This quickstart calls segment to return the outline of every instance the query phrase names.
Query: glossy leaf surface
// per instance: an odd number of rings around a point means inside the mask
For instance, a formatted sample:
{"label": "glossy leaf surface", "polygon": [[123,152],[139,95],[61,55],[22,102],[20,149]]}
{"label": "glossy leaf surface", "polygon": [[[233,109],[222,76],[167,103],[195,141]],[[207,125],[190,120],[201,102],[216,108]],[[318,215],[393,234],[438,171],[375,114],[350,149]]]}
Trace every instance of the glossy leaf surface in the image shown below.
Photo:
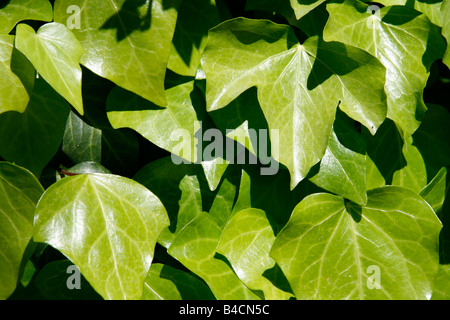
{"label": "glossy leaf surface", "polygon": [[2,23],[0,26],[0,34],[8,34],[14,27],[19,21],[26,20],[32,20],[51,21],[53,18],[53,12],[51,4],[48,0],[9,0],[6,4],[6,6],[2,6],[0,10],[0,20]]}
{"label": "glossy leaf surface", "polygon": [[29,26],[25,24],[17,25],[16,46],[32,63],[40,75],[62,96],[81,114],[83,114],[83,105],[81,93],[81,69],[79,64],[80,58],[84,52],[83,48],[76,38],[65,25],[57,23],[50,23],[43,26],[36,32]]}
{"label": "glossy leaf surface", "polygon": [[[324,155],[339,99],[342,99],[342,109],[352,117],[357,118],[374,132],[385,118],[384,74],[384,69],[378,61],[362,51],[336,43],[326,43],[313,36],[300,45],[291,28],[261,20],[234,19],[220,25],[210,31],[208,43],[202,62],[202,66],[208,79],[206,94],[208,111],[220,109],[227,105],[248,88],[258,86],[258,98],[270,130],[279,130],[280,145],[272,144],[272,154],[275,159],[289,168],[292,177],[291,188],[295,187],[307,174],[312,166],[318,162]],[[364,71],[378,75],[367,80],[370,82],[360,82],[357,75]],[[274,93],[281,89],[282,94]],[[238,53],[240,58],[236,59]]]}
{"label": "glossy leaf surface", "polygon": [[433,282],[438,270],[438,238],[442,225],[431,208],[420,196],[405,188],[387,186],[373,190],[368,193],[368,202],[366,206],[360,207],[331,194],[315,194],[304,199],[295,209],[288,224],[278,235],[272,248],[271,255],[278,263],[289,281],[297,299],[430,299],[432,292]]}
{"label": "glossy leaf surface", "polygon": [[74,262],[96,291],[106,299],[141,299],[142,287],[153,257],[155,244],[160,232],[168,225],[167,213],[159,199],[143,186],[131,180],[118,176],[103,174],[84,174],[65,178],[50,187],[39,202],[34,221],[34,236],[35,241],[48,243],[59,250]]}
{"label": "glossy leaf surface", "polygon": [[44,190],[38,181],[28,170],[7,162],[0,162],[0,267],[2,271],[0,274],[0,299],[5,299],[9,297],[16,287],[17,282],[22,259],[25,249],[33,234],[33,217],[36,204]]}
{"label": "glossy leaf surface", "polygon": [[81,59],[81,63],[95,73],[114,82],[118,85],[143,97],[160,106],[165,106],[167,103],[164,91],[164,79],[171,48],[171,43],[177,18],[177,0],[171,1],[154,0],[134,1],[118,0],[95,2],[80,0],[60,0],[55,2],[55,21],[65,24],[71,15],[65,12],[69,6],[77,6],[84,9],[80,11],[80,28],[72,30],[81,43],[86,52]]}
{"label": "glossy leaf surface", "polygon": [[[437,43],[432,41],[436,36],[436,30],[426,16],[410,8],[394,6],[381,8],[372,13],[368,5],[355,1],[349,0],[341,4],[330,4],[326,6],[330,16],[324,31],[324,40],[329,41],[339,41],[365,50],[379,59],[386,69],[386,80],[385,89],[388,101],[388,111],[387,116],[394,121],[399,128],[403,138],[410,137],[418,127],[426,109],[422,95],[429,73],[428,69],[433,61],[440,58],[444,45],[441,39],[436,38]],[[434,44],[428,47],[428,43]]]}

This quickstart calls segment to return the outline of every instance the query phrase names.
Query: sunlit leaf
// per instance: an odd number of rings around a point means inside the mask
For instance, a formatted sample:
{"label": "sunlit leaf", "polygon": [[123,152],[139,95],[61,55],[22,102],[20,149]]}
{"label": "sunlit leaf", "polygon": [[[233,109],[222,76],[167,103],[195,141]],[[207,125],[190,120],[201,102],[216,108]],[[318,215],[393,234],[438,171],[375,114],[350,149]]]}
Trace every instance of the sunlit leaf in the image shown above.
{"label": "sunlit leaf", "polygon": [[33,233],[33,220],[35,207],[41,195],[44,191],[37,179],[27,170],[10,163],[4,162],[0,162],[0,268],[2,271],[0,274],[0,299],[6,299],[11,295],[16,287],[23,255]]}
{"label": "sunlit leaf", "polygon": [[352,0],[348,0],[341,4],[331,3],[327,5],[330,17],[324,30],[324,40],[329,41],[339,41],[365,50],[380,60],[387,70],[385,89],[388,101],[388,118],[392,119],[400,129],[402,137],[406,138],[413,134],[420,124],[426,109],[422,94],[427,81],[431,64],[442,55],[445,45],[437,35],[437,28],[433,26],[426,16],[410,8],[403,6],[384,7],[378,10],[371,10],[369,6],[360,2]]}
{"label": "sunlit leaf", "polygon": [[390,186],[368,191],[368,205],[360,207],[334,195],[326,194],[311,195],[298,204],[285,228],[278,235],[272,248],[271,255],[281,267],[298,299],[427,299],[431,297],[434,279],[438,271],[439,258],[438,249],[439,234],[442,225],[430,206],[420,196],[405,188]]}
{"label": "sunlit leaf", "polygon": [[[327,44],[316,37],[310,38],[300,45],[292,29],[283,25],[278,25],[268,21],[238,18],[221,24],[210,31],[207,46],[202,61],[202,66],[208,79],[206,93],[208,111],[213,111],[224,107],[246,90],[255,85],[258,89],[258,98],[270,130],[278,130],[279,144],[272,142],[272,156],[287,167],[292,174],[291,188],[295,187],[307,174],[312,166],[320,160],[325,152],[337,106],[341,99],[341,109],[352,117],[360,121],[374,132],[384,119],[386,110],[383,86],[385,70],[378,61],[363,51],[336,42]],[[360,76],[363,72],[376,75],[361,81]]]}
{"label": "sunlit leaf", "polygon": [[52,4],[47,0],[8,0],[5,7],[2,3],[0,11],[0,21],[2,21],[0,28],[0,34],[8,34],[15,26],[19,21],[30,20],[50,21],[53,19]]}
{"label": "sunlit leaf", "polygon": [[83,48],[76,38],[65,25],[57,23],[48,23],[41,27],[36,33],[32,27],[22,23],[18,25],[16,36],[16,46],[31,62],[42,77],[62,96],[81,114],[83,114],[83,105],[81,91],[81,82],[82,72],[79,64],[80,58],[84,52]]}
{"label": "sunlit leaf", "polygon": [[37,206],[34,224],[34,241],[47,243],[59,250],[73,262],[97,292],[105,299],[140,299],[144,281],[153,258],[155,244],[160,232],[169,224],[165,208],[157,197],[142,185],[123,177],[105,174],[83,174],[62,179],[48,188]]}
{"label": "sunlit leaf", "polygon": [[114,82],[118,85],[143,97],[160,106],[165,106],[167,103],[164,90],[164,79],[171,48],[171,43],[177,18],[176,6],[179,1],[147,0],[134,1],[118,0],[96,2],[80,0],[57,0],[55,4],[55,22],[66,23],[72,14],[67,12],[68,6],[76,6],[81,9],[79,16],[79,27],[72,30],[81,43],[86,52],[81,59],[81,63],[95,73]]}

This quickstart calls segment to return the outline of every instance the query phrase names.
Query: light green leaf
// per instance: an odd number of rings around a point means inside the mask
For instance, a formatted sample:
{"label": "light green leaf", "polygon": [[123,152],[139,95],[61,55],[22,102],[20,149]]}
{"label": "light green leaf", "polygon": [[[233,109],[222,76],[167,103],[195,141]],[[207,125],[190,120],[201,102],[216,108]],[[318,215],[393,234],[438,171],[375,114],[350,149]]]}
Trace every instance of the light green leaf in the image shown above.
{"label": "light green leaf", "polygon": [[[18,63],[14,64],[14,57],[18,57],[19,53],[15,50],[14,45],[15,36],[7,35],[0,35],[0,76],[2,80],[0,83],[0,90],[2,93],[0,96],[0,114],[7,111],[15,111],[22,112],[25,110],[30,98],[25,86],[26,82],[15,72],[14,66],[22,67],[22,68],[26,67],[26,63],[23,60]],[[34,79],[35,73],[31,67],[24,71],[28,76],[28,78]]]}
{"label": "light green leaf", "polygon": [[25,24],[18,24],[16,34],[16,46],[31,62],[42,77],[62,96],[81,114],[83,114],[83,104],[81,92],[81,82],[82,72],[79,64],[80,58],[84,52],[83,48],[76,38],[72,33],[65,25],[57,23],[48,23],[41,27],[36,34],[33,28]]}
{"label": "light green leaf", "polygon": [[[216,254],[216,249],[223,229],[231,215],[236,196],[240,175],[237,171],[230,171],[224,178],[216,191],[214,200],[210,207],[204,207],[203,212],[199,214],[176,233],[176,235],[168,249],[168,253],[180,262],[187,268],[205,281],[217,299],[222,300],[227,299],[259,299],[259,297],[246,287],[236,275],[226,262]],[[187,211],[182,214],[187,217]],[[209,213],[204,211],[209,209]],[[183,216],[183,221],[187,221]],[[179,206],[183,205],[182,201]],[[202,195],[206,194],[202,191]]]}
{"label": "light green leaf", "polygon": [[269,255],[270,250],[275,239],[274,232],[266,215],[262,210],[249,208],[242,210],[233,215],[225,227],[223,231],[217,248],[217,252],[225,256],[230,262],[235,272],[244,283],[248,287],[253,290],[259,290],[263,292],[266,300],[288,300],[293,295],[278,288],[264,276],[264,273],[275,266],[275,262]]}
{"label": "light green leaf", "polygon": [[84,161],[86,162],[81,162],[68,169],[61,173],[65,174],[69,176],[79,174],[101,173],[103,173],[110,174],[111,172],[103,166],[101,164],[91,161]]}
{"label": "light green leaf", "polygon": [[[225,22],[209,32],[208,44],[202,59],[202,66],[208,79],[206,94],[208,111],[216,110],[224,107],[246,90],[255,85],[258,89],[258,98],[270,130],[279,130],[279,146],[272,142],[272,156],[291,171],[291,188],[295,187],[307,174],[312,166],[318,162],[324,155],[338,103],[341,99],[341,108],[352,117],[361,122],[374,132],[384,119],[386,110],[383,87],[385,70],[378,61],[363,51],[337,43],[325,43],[317,37],[310,38],[301,46],[289,26],[278,25],[269,21],[238,18]],[[361,74],[367,73],[374,75],[361,81]]]}
{"label": "light green leaf", "polygon": [[427,0],[415,0],[414,3],[414,8],[418,11],[424,13],[429,19],[432,23],[442,28],[442,24],[446,22],[441,17],[441,13],[440,9],[443,2],[442,0],[435,0],[431,1]]}
{"label": "light green leaf", "polygon": [[51,3],[47,0],[9,0],[6,4],[6,6],[2,5],[2,8],[0,10],[0,21],[2,21],[0,28],[0,34],[8,34],[15,26],[19,21],[28,20],[52,21],[53,17],[53,9]]}
{"label": "light green leaf", "polygon": [[169,223],[165,208],[156,196],[140,184],[124,177],[106,174],[83,174],[62,179],[48,188],[37,205],[34,223],[34,241],[47,243],[60,251],[74,263],[96,291],[106,299],[140,299],[142,295],[143,285],[153,258],[155,244],[160,233]]}
{"label": "light green leaf", "polygon": [[402,186],[408,188],[417,193],[424,188],[427,184],[427,175],[426,164],[422,155],[419,150],[414,144],[413,138],[409,137],[404,144],[402,149],[402,153],[405,160],[405,166],[399,170],[394,172],[392,179],[392,185]]}
{"label": "light green leaf", "polygon": [[79,14],[79,27],[72,30],[82,44],[86,52],[81,59],[81,63],[95,73],[110,80],[125,89],[131,91],[160,106],[165,106],[167,103],[164,90],[164,81],[166,69],[171,49],[171,44],[177,18],[177,8],[178,0],[149,0],[137,1],[115,0],[96,2],[80,0],[57,0],[55,4],[55,22],[66,23],[72,14],[66,12],[69,6],[77,6],[82,9]]}
{"label": "light green leaf", "polygon": [[311,11],[324,2],[326,1],[324,0],[290,0],[291,5],[294,10],[297,19],[301,18]]}
{"label": "light green leaf", "polygon": [[447,66],[450,70],[450,16],[450,0],[444,0],[441,7],[442,32],[442,35],[446,38],[447,42],[447,48],[445,54],[443,58],[443,61]]}
{"label": "light green leaf", "polygon": [[430,206],[419,196],[407,188],[388,186],[368,191],[368,204],[363,207],[347,202],[343,198],[328,194],[316,194],[309,196],[299,203],[286,226],[278,235],[272,248],[271,255],[281,267],[298,299],[427,299],[431,297],[434,278],[438,272],[439,256],[438,240],[442,225]]}
{"label": "light green leaf", "polygon": [[170,246],[168,253],[179,261],[185,266],[204,280],[207,284],[218,300],[241,300],[260,299],[256,295],[249,290],[239,279],[229,266],[223,261],[215,257],[216,250],[222,230],[208,213],[204,212],[181,230]]}
{"label": "light green leaf", "polygon": [[171,52],[168,63],[168,68],[173,71],[181,75],[190,76],[195,76],[200,63],[200,59],[206,44],[208,30],[216,25],[220,22],[217,8],[214,0],[191,0],[181,2],[178,12],[178,18],[173,39]]}
{"label": "light green leaf", "polygon": [[12,111],[0,115],[0,154],[4,159],[18,164],[32,171],[35,175],[39,177],[43,169],[56,153],[61,143],[64,132],[64,128],[70,109],[65,100],[59,95],[42,79],[36,79],[33,92],[29,103],[24,113],[20,113]]}
{"label": "light green leaf", "polygon": [[428,202],[435,212],[439,215],[445,200],[447,193],[447,170],[444,166],[431,181],[431,182],[422,189],[419,194],[421,196]]}
{"label": "light green leaf", "polygon": [[188,161],[193,162],[197,162],[197,139],[193,136],[200,126],[191,98],[192,94],[197,94],[194,90],[194,81],[172,87],[166,91],[168,102],[167,108],[161,108],[146,100],[132,93],[117,87],[113,89],[108,97],[107,104],[108,119],[114,128],[119,128],[128,127],[135,130],[147,139],[158,146]]}
{"label": "light green leaf", "polygon": [[12,294],[16,287],[23,255],[33,233],[33,218],[36,204],[44,190],[38,181],[28,170],[7,162],[0,162],[0,270],[0,299],[5,300]]}
{"label": "light green leaf", "polygon": [[101,130],[91,126],[84,122],[73,112],[71,111],[66,123],[63,140],[62,150],[74,163],[78,163],[86,161],[92,161],[100,163],[101,161],[101,146],[102,132]]}
{"label": "light green leaf", "polygon": [[366,188],[366,151],[365,143],[363,139],[352,125],[352,123],[347,121],[339,111],[334,124],[334,129],[330,136],[327,148],[325,154],[320,163],[319,171],[313,176],[309,180],[325,190],[335,193],[360,205],[365,205],[367,201]]}
{"label": "light green leaf", "polygon": [[209,289],[202,281],[186,272],[179,270],[167,265],[156,263],[151,266],[144,285],[142,300],[214,300],[215,298]]}
{"label": "light green leaf", "polygon": [[216,189],[220,183],[223,176],[229,164],[229,162],[221,157],[216,158],[211,160],[204,160],[201,162],[210,190],[212,191],[216,190]]}
{"label": "light green leaf", "polygon": [[431,300],[450,300],[450,265],[446,264],[448,265],[439,265],[439,270],[437,275],[435,279],[435,283]]}
{"label": "light green leaf", "polygon": [[331,3],[326,6],[330,16],[324,31],[324,41],[339,41],[365,50],[380,60],[387,70],[385,89],[387,95],[388,105],[387,117],[394,121],[399,128],[403,138],[409,137],[417,129],[426,110],[422,95],[428,78],[430,65],[433,61],[441,57],[444,44],[437,36],[437,28],[433,26],[425,15],[419,13],[413,9],[403,6],[384,7],[372,13],[367,5],[354,0],[347,0],[342,4]]}

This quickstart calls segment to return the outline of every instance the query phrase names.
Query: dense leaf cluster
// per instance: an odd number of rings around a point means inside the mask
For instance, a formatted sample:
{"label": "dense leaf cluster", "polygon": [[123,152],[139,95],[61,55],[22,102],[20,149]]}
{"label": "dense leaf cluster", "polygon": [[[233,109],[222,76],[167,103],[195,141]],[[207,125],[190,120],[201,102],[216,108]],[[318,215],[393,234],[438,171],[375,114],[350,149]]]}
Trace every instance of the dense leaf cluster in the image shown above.
{"label": "dense leaf cluster", "polygon": [[[450,204],[446,197],[449,184],[446,171],[450,164],[450,0],[383,0],[367,3],[357,0],[121,0],[99,1],[75,0],[8,0],[0,6],[0,299],[450,299]],[[69,270],[81,271],[81,284],[73,285]]]}

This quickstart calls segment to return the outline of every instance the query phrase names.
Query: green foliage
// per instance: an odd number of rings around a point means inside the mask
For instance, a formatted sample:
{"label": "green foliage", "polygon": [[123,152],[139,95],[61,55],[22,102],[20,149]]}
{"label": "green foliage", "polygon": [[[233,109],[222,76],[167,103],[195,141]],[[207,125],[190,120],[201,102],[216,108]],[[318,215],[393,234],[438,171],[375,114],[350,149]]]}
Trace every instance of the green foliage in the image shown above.
{"label": "green foliage", "polygon": [[357,0],[316,1],[294,0],[122,0],[100,1],[68,0],[9,0],[0,4],[0,238],[0,299],[137,299],[148,300],[439,299],[450,299],[450,202],[448,197],[450,156],[450,1],[384,0],[376,3]]}

